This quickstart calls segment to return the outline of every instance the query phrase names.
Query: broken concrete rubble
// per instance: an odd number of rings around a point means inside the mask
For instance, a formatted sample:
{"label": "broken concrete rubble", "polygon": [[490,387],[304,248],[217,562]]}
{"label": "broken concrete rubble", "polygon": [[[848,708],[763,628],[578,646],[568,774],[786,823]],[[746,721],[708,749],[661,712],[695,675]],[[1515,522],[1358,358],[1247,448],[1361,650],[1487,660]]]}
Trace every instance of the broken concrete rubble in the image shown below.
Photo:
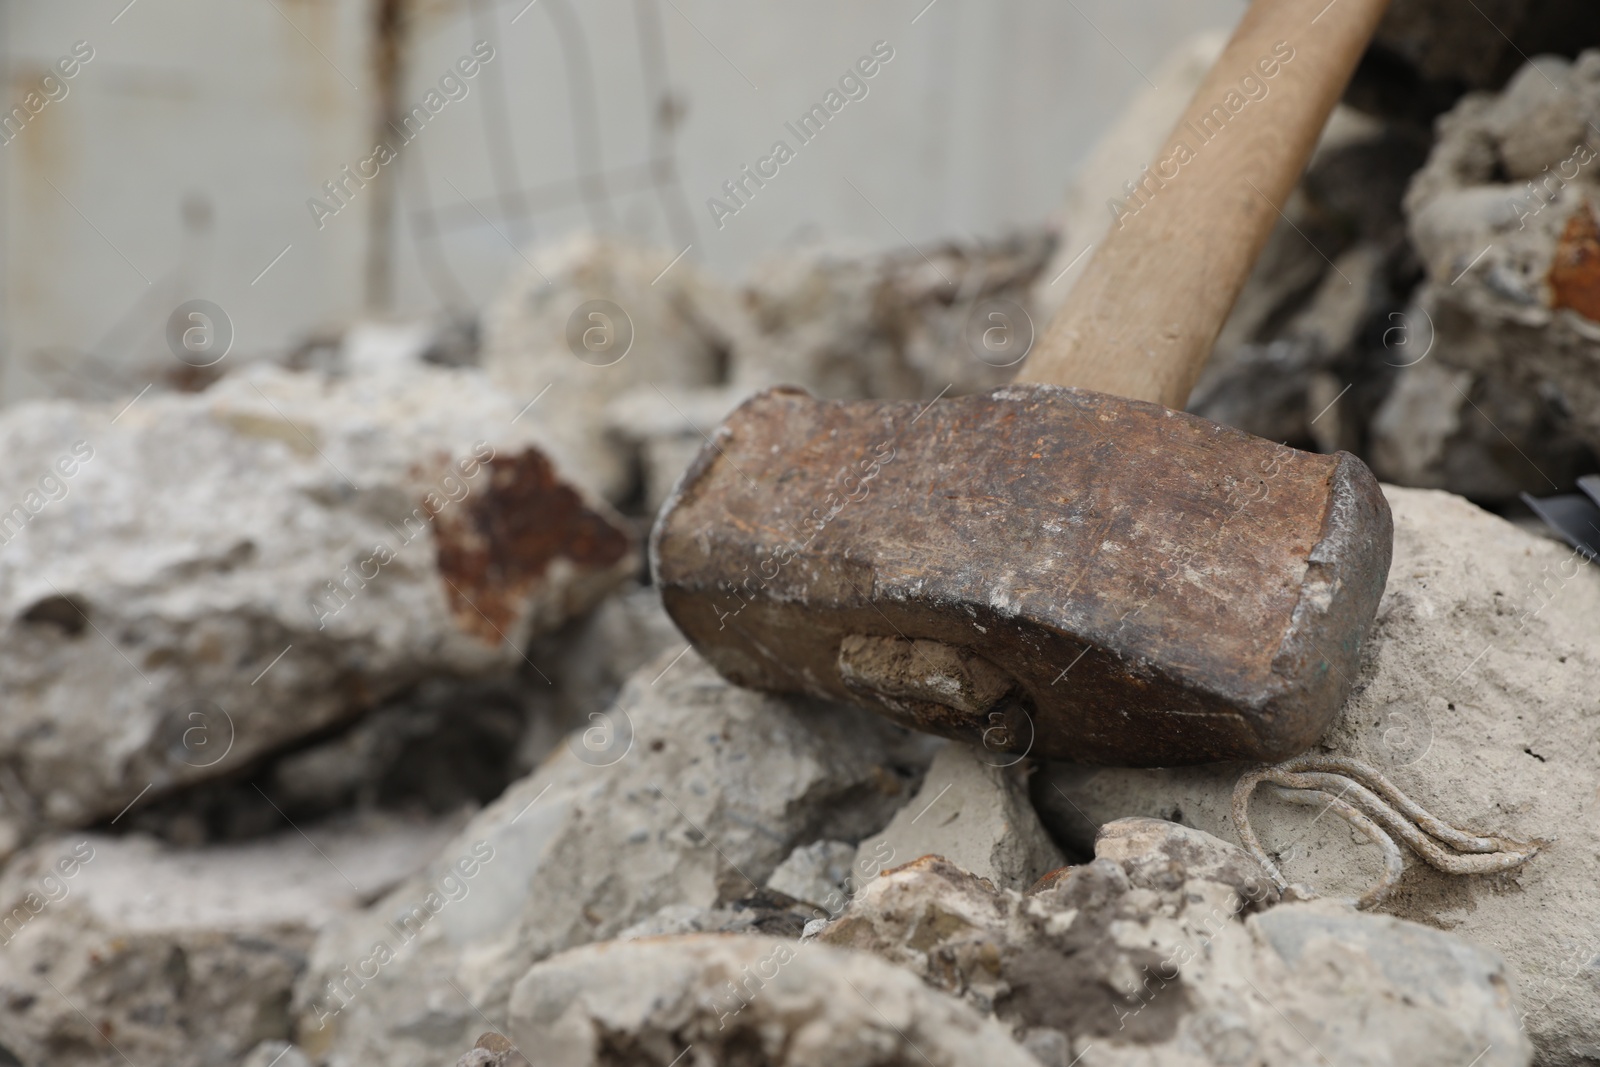
{"label": "broken concrete rubble", "polygon": [[547,434],[570,454],[584,456],[586,481],[631,513],[651,514],[723,416],[751,393],[774,383],[798,384],[823,397],[901,397],[973,392],[1007,382],[1045,320],[1029,312],[1029,290],[1050,255],[1052,239],[1040,232],[938,247],[931,261],[912,251],[858,256],[810,249],[778,256],[760,265],[742,290],[720,284],[669,252],[583,236],[542,251],[486,317],[483,366],[493,380],[515,397],[527,397]]}
{"label": "broken concrete rubble", "polygon": [[[1600,672],[1600,646],[1593,620],[1600,616],[1600,574],[1567,547],[1534,536],[1444,493],[1388,488],[1395,524],[1395,558],[1355,694],[1315,751],[1372,762],[1416,801],[1456,826],[1550,843],[1516,873],[1465,877],[1442,874],[1412,858],[1386,910],[1403,919],[1440,927],[1504,955],[1521,997],[1524,1024],[1544,1063],[1564,1067],[1587,1062],[1600,1047],[1600,1017],[1592,1010],[1597,987],[1591,961],[1600,945],[1600,900],[1592,870],[1600,833],[1586,809],[1600,774],[1600,712],[1589,681]],[[1135,771],[1052,766],[1041,770],[1032,783],[1037,807],[1057,835],[1083,844],[1103,822],[1131,815],[1172,818],[1233,841],[1231,793],[1241,767]],[[1305,883],[1324,896],[1354,898],[1377,880],[1381,859],[1344,821],[1262,797],[1251,808],[1255,829],[1290,881]]]}
{"label": "broken concrete rubble", "polygon": [[1058,873],[1026,893],[996,888],[936,856],[888,871],[864,887],[844,915],[817,936],[825,943],[879,954],[1003,1022],[1048,1062],[1063,1063],[1087,1056],[1112,1064],[1212,1064],[1318,1062],[1355,1065],[1455,1064],[1464,1058],[1509,1065],[1527,1065],[1532,1051],[1520,1032],[1503,965],[1494,955],[1436,930],[1325,904],[1278,903],[1264,871],[1238,848],[1198,831],[1151,819],[1126,819],[1104,826],[1094,862]]}
{"label": "broken concrete rubble", "polygon": [[576,468],[476,372],[421,369],[342,381],[270,370],[226,379],[203,394],[150,396],[122,409],[52,402],[13,408],[0,417],[0,441],[13,461],[0,476],[0,500],[17,502],[0,520],[0,749],[0,850],[47,827],[79,825],[116,814],[138,796],[232,772],[266,751],[346,719],[429,675],[486,676],[524,662],[520,645],[590,606],[625,579],[637,563],[628,533],[607,507],[565,472]]}
{"label": "broken concrete rubble", "polygon": [[681,652],[686,646],[664,613],[654,590],[636,585],[606,599],[597,609],[530,645],[519,669],[477,678],[432,678],[384,703],[342,729],[321,734],[264,760],[247,774],[198,783],[157,799],[145,798],[117,819],[118,830],[144,832],[181,846],[248,839],[279,830],[286,816],[298,824],[353,810],[442,815],[483,806],[532,769],[573,730],[605,729],[605,712],[628,674],[669,647]]}
{"label": "broken concrete rubble", "polygon": [[617,935],[617,940],[637,940],[643,938],[696,933],[751,933],[799,939],[807,923],[829,915],[815,904],[803,902],[777,891],[764,889],[714,908],[703,908],[688,904],[670,905],[648,918],[629,927]]}
{"label": "broken concrete rubble", "polygon": [[596,945],[571,950],[533,967],[517,984],[510,1003],[510,1036],[521,1049],[534,1049],[561,1067],[592,1067],[619,1062],[666,1067],[676,1064],[745,1064],[781,1067],[834,1063],[874,1067],[900,1067],[914,1063],[956,1067],[980,1063],[1001,1067],[1037,1067],[1037,1062],[997,1024],[876,957],[821,945],[744,935],[699,935]]}
{"label": "broken concrete rubble", "polygon": [[1029,291],[1048,261],[1054,241],[1044,233],[1017,233],[995,240],[929,247],[929,258],[910,250],[867,256],[849,256],[827,251],[803,251],[767,260],[754,270],[745,297],[750,322],[734,347],[733,382],[751,392],[776,383],[799,384],[823,398],[932,398],[945,390],[956,396],[992,388],[1010,380],[1034,337],[1042,334],[1048,316],[1032,310]]}
{"label": "broken concrete rubble", "polygon": [[[1469,94],[1439,122],[1437,145],[1406,196],[1410,233],[1428,277],[1417,297],[1417,310],[1431,326],[1433,359],[1447,369],[1432,376],[1467,373],[1439,401],[1467,418],[1458,396],[1510,395],[1487,413],[1497,429],[1525,453],[1524,462],[1514,469],[1521,488],[1540,493],[1593,468],[1600,441],[1600,271],[1600,234],[1594,214],[1600,191],[1600,50],[1586,52],[1574,62],[1543,55],[1518,71],[1502,94]],[[1552,433],[1587,444],[1588,452],[1546,444]],[[1432,421],[1448,425],[1453,417],[1446,412]],[[1452,453],[1441,450],[1440,467]]]}
{"label": "broken concrete rubble", "polygon": [[0,1061],[61,1067],[105,1067],[128,1062],[200,1067],[239,1062],[257,1043],[271,1041],[278,1056],[292,1035],[289,999],[319,928],[411,874],[446,840],[457,824],[369,820],[359,825],[311,830],[312,841],[294,832],[249,844],[196,850],[167,849],[146,838],[115,838],[92,834],[51,839],[30,847],[6,866],[0,888],[0,1051]]}
{"label": "broken concrete rubble", "polygon": [[1126,1021],[1126,1009],[1142,1007],[1130,977],[1149,974],[1161,962],[1140,938],[1118,939],[1111,926],[1187,916],[1221,930],[1223,921],[1277,900],[1264,872],[1241,850],[1205,835],[1156,820],[1124,820],[1104,828],[1097,862],[1062,870],[1025,892],[998,888],[938,856],[929,856],[892,870],[865,884],[842,916],[817,936],[826,943],[870,951],[912,970],[926,981],[1021,1029],[1051,1028],[1070,1038],[1103,1037],[1133,1028],[1129,1036],[1139,1040],[1144,1029],[1170,1034],[1170,1015],[1181,1012],[1180,997],[1170,998],[1153,1017]]}
{"label": "broken concrete rubble", "polygon": [[858,848],[846,842],[823,840],[798,847],[783,860],[767,881],[767,888],[805,902],[826,907],[834,901],[842,902],[848,898],[851,868]]}
{"label": "broken concrete rubble", "polygon": [[[430,1067],[457,1055],[482,1029],[482,1015],[503,1022],[511,987],[532,964],[565,948],[611,937],[675,904],[710,910],[751,896],[796,846],[821,839],[858,841],[881,828],[909,796],[927,761],[925,740],[849,708],[813,702],[787,701],[733,688],[694,655],[671,650],[636,672],[607,713],[607,721],[571,735],[538,769],[472,820],[429,869],[353,919],[334,925],[318,940],[310,971],[298,987],[295,1007],[301,1043],[315,1061],[331,1066],[381,1062],[392,1067]],[[610,747],[586,748],[585,737],[597,727],[610,732]],[[472,880],[460,875],[457,862],[479,855]]]}
{"label": "broken concrete rubble", "polygon": [[[1113,219],[1095,181],[1134,178],[1172,122],[1151,120],[1202,73],[1216,40],[1187,49],[1085,170],[1060,247],[1042,233],[868,256],[806,250],[773,260],[739,290],[662,251],[585,237],[545,251],[489,317],[483,373],[418,366],[471,364],[475,340],[370,326],[351,331],[325,374],[256,369],[195,396],[147,395],[128,408],[46,405],[0,415],[0,442],[37,471],[0,473],[0,558],[0,750],[0,863],[0,976],[0,1065],[438,1066],[490,1067],[560,1064],[1038,1063],[1159,1067],[1323,1062],[1358,1067],[1526,1065],[1572,1067],[1600,1060],[1593,794],[1600,767],[1600,705],[1584,688],[1600,668],[1600,580],[1583,560],[1443,495],[1392,489],[1398,557],[1353,698],[1317,751],[1368,758],[1454,824],[1537,839],[1543,851],[1517,871],[1453,879],[1411,860],[1383,915],[1341,905],[1372,882],[1381,858],[1337,817],[1288,807],[1265,789],[1252,810],[1272,858],[1298,884],[1280,891],[1232,838],[1228,799],[1243,767],[1174,772],[1011,767],[1000,754],[914,737],[854,711],[730,689],[688,650],[649,587],[629,583],[633,536],[726,412],[756,387],[789,380],[825,396],[930,397],[987,389],[1015,368],[973,345],[972,324],[1002,306],[1006,334],[1038,329]],[[1419,125],[1468,82],[1496,86],[1534,40],[1574,48],[1600,17],[1565,0],[1479,0],[1489,18],[1434,0],[1396,0],[1362,76],[1334,120],[1219,342],[1192,408],[1275,441],[1360,452],[1387,479],[1459,491],[1494,507],[1600,466],[1600,53],[1527,65],[1503,92],[1467,97],[1442,121],[1432,158]],[[432,812],[430,821],[363,829],[355,843],[306,827],[335,867],[266,828],[345,809]],[[408,532],[421,504],[424,543],[360,577],[393,518]],[[59,866],[79,839],[32,839],[51,828],[113,820],[123,839],[94,835],[70,877]],[[296,621],[308,594],[330,583],[343,591]]]}
{"label": "broken concrete rubble", "polygon": [[569,453],[585,457],[594,487],[613,503],[622,503],[635,491],[632,449],[612,436],[603,413],[611,399],[632,388],[715,386],[727,379],[732,331],[742,329],[743,313],[731,291],[704,277],[690,261],[675,262],[673,252],[583,235],[540,250],[485,315],[482,366],[489,377],[512,397]]}

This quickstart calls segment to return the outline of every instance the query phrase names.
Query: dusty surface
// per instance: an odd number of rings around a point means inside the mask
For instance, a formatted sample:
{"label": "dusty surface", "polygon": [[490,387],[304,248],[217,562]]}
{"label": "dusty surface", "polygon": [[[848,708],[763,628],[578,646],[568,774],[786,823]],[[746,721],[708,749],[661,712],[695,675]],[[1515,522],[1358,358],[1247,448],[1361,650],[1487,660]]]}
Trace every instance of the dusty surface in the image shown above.
{"label": "dusty surface", "polygon": [[1525,1066],[1532,1052],[1518,1023],[1503,964],[1494,954],[1435,930],[1326,903],[1279,903],[1261,868],[1237,848],[1199,831],[1156,820],[1126,819],[1104,826],[1094,862],[1060,872],[1025,893],[1002,890],[935,856],[890,870],[865,886],[848,910],[818,936],[823,942],[880,954],[1008,1025],[1044,1063],[1216,1064],[1456,1065],[1466,1061]]}
{"label": "dusty surface", "polygon": [[[1541,1062],[1565,1067],[1600,1058],[1600,975],[1593,963],[1600,951],[1600,892],[1596,857],[1600,855],[1600,702],[1592,681],[1600,675],[1600,573],[1560,545],[1529,535],[1455,497],[1436,492],[1388,488],[1396,522],[1395,562],[1353,698],[1315,750],[1372,761],[1416,801],[1458,826],[1550,843],[1516,874],[1469,877],[1446,876],[1409,857],[1406,875],[1386,912],[1445,930],[1501,953],[1509,963]],[[1171,818],[1235,841],[1228,806],[1240,768],[1176,770],[1101,770],[1055,765],[1034,778],[1034,798],[1048,824],[1069,838],[1084,842],[1102,821],[1136,815]],[[1378,879],[1378,852],[1337,818],[1261,797],[1252,806],[1255,828],[1288,877],[1329,896],[1354,897]]]}
{"label": "dusty surface", "polygon": [[527,419],[536,421],[582,467],[581,478],[615,503],[636,493],[634,468],[638,448],[612,435],[604,415],[608,402],[631,388],[712,386],[726,380],[731,332],[746,320],[732,291],[699,274],[692,262],[680,262],[663,275],[675,252],[577,235],[565,242],[540,248],[485,315],[482,363],[488,377],[516,401],[513,411],[532,402]]}
{"label": "dusty surface", "polygon": [[767,881],[767,888],[813,905],[819,905],[830,911],[838,911],[849,894],[851,870],[857,854],[857,846],[846,842],[821,840],[798,847],[781,862]]}
{"label": "dusty surface", "polygon": [[[1042,275],[1055,243],[1048,233],[1034,230],[985,239],[950,241],[865,256],[812,249],[778,255],[759,265],[746,284],[743,300],[748,324],[728,331],[735,336],[733,381],[750,391],[776,384],[799,384],[824,397],[933,398],[947,388],[952,396],[979,391],[1010,381],[1032,338],[1043,334],[1048,311],[1034,307],[1028,291]],[[991,325],[1000,331],[984,337]]]}
{"label": "dusty surface", "polygon": [[[1486,412],[1515,442],[1533,441],[1519,468],[1510,455],[1498,459],[1542,494],[1596,466],[1591,454],[1578,460],[1552,453],[1539,438],[1565,432],[1600,450],[1600,274],[1596,266],[1594,207],[1600,198],[1600,51],[1589,51],[1573,63],[1545,55],[1519,70],[1502,94],[1470,94],[1439,122],[1437,143],[1424,169],[1414,178],[1406,203],[1410,234],[1428,275],[1416,305],[1434,326],[1433,360],[1470,377],[1442,396],[1463,424],[1483,413],[1483,395],[1506,398]],[[1448,462],[1451,433],[1440,433],[1440,463]],[[1458,389],[1481,407],[1476,414],[1458,396]]]}
{"label": "dusty surface", "polygon": [[459,826],[459,821],[431,823],[372,820],[338,830],[314,830],[310,841],[294,832],[245,845],[192,850],[165,848],[150,840],[89,834],[49,839],[32,847],[8,864],[0,881],[0,1049],[0,1061],[75,1067],[104,1067],[125,1063],[202,1067],[237,1063],[259,1042],[272,1042],[274,1057],[293,1034],[289,1006],[292,985],[304,969],[317,931],[420,869]]}
{"label": "dusty surface", "polygon": [[[481,1015],[502,1023],[512,986],[533,963],[563,949],[610,937],[675,905],[707,911],[751,896],[796,846],[822,839],[858,841],[881,828],[908,798],[928,758],[924,741],[852,708],[811,702],[787,702],[730,687],[692,653],[667,652],[637,672],[601,718],[568,736],[534,775],[517,783],[473,820],[426,870],[356,917],[336,924],[321,935],[295,1001],[300,1044],[318,1064],[432,1067],[459,1055],[483,1029]],[[699,911],[676,913],[691,923]]]}
{"label": "dusty surface", "polygon": [[535,1050],[545,1063],[562,1067],[596,1067],[617,1063],[666,1067],[676,1064],[710,1067],[802,1067],[817,1064],[848,1064],[854,1067],[959,1067],[980,1063],[1000,1067],[1037,1067],[1036,1062],[997,1023],[880,959],[827,946],[756,937],[715,935],[596,945],[573,950],[534,967],[517,985],[511,1004],[510,1036],[521,1049]]}
{"label": "dusty surface", "polygon": [[[1028,798],[1026,769],[1010,757],[950,741],[938,750],[919,791],[881,833],[862,842],[859,853],[863,858],[888,853],[900,864],[925,855],[940,855],[1000,887],[1022,889],[1067,861],[1040,824]],[[858,885],[870,879],[857,877]]]}
{"label": "dusty surface", "polygon": [[558,472],[562,462],[478,372],[415,369],[347,380],[269,370],[225,380],[201,395],[149,395],[128,409],[63,403],[25,405],[0,416],[0,444],[12,461],[0,476],[0,500],[19,503],[0,523],[0,855],[40,829],[113,817],[148,788],[151,800],[174,787],[238,771],[254,756],[347,719],[430,675],[484,677],[524,662],[515,646],[594,604],[629,575],[637,562],[604,506]]}

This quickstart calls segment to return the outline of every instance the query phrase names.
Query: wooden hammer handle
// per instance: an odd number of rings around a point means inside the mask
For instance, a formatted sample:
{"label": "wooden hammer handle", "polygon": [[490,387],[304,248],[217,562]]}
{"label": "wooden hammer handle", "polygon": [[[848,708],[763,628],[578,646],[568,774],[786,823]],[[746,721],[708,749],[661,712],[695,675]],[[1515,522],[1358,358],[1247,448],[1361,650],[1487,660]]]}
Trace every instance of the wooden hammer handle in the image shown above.
{"label": "wooden hammer handle", "polygon": [[1228,315],[1388,4],[1385,0],[1254,0],[1157,160],[1133,179],[1135,189],[1107,206],[1118,218],[1019,374],[1018,380],[1076,386],[1182,409]]}

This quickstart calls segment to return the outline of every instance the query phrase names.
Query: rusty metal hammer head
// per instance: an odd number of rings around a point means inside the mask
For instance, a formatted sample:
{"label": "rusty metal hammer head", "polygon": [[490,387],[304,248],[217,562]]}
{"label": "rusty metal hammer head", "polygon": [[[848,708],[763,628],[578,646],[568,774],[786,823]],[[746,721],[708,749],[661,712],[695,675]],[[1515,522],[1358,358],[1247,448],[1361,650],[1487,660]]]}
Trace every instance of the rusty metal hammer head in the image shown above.
{"label": "rusty metal hammer head", "polygon": [[[1355,456],[1302,453],[1171,409],[1182,405],[1211,345],[1382,11],[1386,0],[1256,0],[1161,157],[1183,163],[1164,184],[1150,186],[1136,217],[1104,242],[1024,370],[1029,382],[936,403],[819,401],[796,389],[772,389],[747,401],[719,429],[680,482],[651,536],[652,565],[668,613],[713,666],[740,685],[854,700],[924,730],[1004,750],[1093,763],[1167,765],[1234,759],[1282,760],[1313,743],[1350,691],[1391,560],[1390,511],[1372,475]],[[1188,144],[1243,70],[1273,70],[1274,89],[1228,123],[1226,145]]]}
{"label": "rusty metal hammer head", "polygon": [[651,538],[653,567],[669,614],[710,663],[734,683],[767,690],[805,692],[867,704],[915,728],[1004,750],[1095,763],[1167,765],[1240,758],[1283,759],[1312,743],[1350,690],[1362,639],[1384,587],[1391,541],[1388,509],[1369,470],[1352,456],[1303,453],[1149,403],[1047,385],[1016,385],[935,404],[821,401],[787,387],[761,393],[733,413],[685,476]]}

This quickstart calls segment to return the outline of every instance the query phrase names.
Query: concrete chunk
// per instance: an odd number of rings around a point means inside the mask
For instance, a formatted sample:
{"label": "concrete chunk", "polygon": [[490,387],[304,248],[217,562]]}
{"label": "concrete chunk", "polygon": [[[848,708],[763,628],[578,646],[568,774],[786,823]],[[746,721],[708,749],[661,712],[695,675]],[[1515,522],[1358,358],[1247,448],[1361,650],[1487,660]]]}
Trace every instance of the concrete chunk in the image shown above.
{"label": "concrete chunk", "polygon": [[593,604],[630,575],[637,561],[629,534],[610,510],[567,473],[571,466],[478,372],[414,368],[383,376],[343,379],[266,370],[224,380],[205,393],[152,395],[129,407],[58,403],[23,405],[0,414],[0,500],[20,503],[0,520],[0,831],[0,852],[47,827],[77,826],[115,815],[137,797],[235,771],[254,756],[330,726],[431,675],[482,677],[523,664],[522,644]]}
{"label": "concrete chunk", "polygon": [[545,1062],[562,1067],[592,1067],[619,1062],[668,1067],[692,1047],[684,1062],[795,1067],[819,1064],[890,1067],[915,1063],[944,1067],[1037,1067],[1037,1063],[997,1024],[876,957],[825,946],[743,935],[702,935],[590,946],[571,951],[534,967],[518,983],[511,1002],[511,1035],[521,1049],[537,1049]]}
{"label": "concrete chunk", "polygon": [[483,1029],[483,1016],[501,1026],[512,986],[531,965],[567,948],[609,938],[649,919],[657,930],[785,919],[767,909],[741,907],[797,846],[821,839],[858,840],[882,827],[905,800],[922,769],[921,740],[858,710],[815,701],[785,700],[730,686],[693,653],[670,649],[632,675],[613,706],[562,742],[540,768],[475,817],[428,869],[358,915],[323,932],[295,999],[301,1043],[314,1059],[328,1067],[433,1067],[458,1055]]}
{"label": "concrete chunk", "polygon": [[1014,765],[1016,758],[949,741],[940,748],[917,796],[898,812],[882,833],[863,842],[858,855],[871,856],[887,850],[895,863],[904,863],[926,855],[939,855],[1000,887],[1024,888],[1066,860],[1042,827],[1028,799],[1024,770]]}

